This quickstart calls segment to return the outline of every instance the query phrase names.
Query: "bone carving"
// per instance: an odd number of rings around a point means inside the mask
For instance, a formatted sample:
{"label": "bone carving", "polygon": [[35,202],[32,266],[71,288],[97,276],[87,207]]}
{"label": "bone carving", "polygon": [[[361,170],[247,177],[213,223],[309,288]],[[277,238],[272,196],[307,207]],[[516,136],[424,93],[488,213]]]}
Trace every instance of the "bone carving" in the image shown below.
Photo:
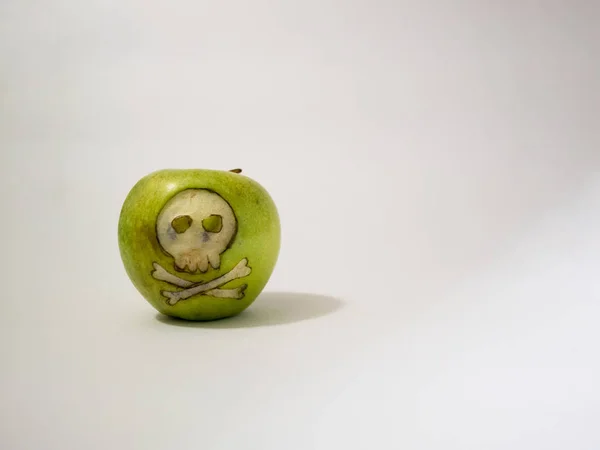
{"label": "bone carving", "polygon": [[210,281],[206,282],[195,283],[181,278],[169,272],[159,264],[155,262],[153,264],[154,270],[151,277],[184,289],[180,291],[161,291],[162,295],[167,298],[167,303],[173,307],[178,301],[185,300],[196,295],[205,295],[220,298],[228,298],[239,299],[243,298],[247,285],[245,284],[236,288],[228,289],[220,289],[220,287],[234,280],[248,276],[251,272],[251,268],[247,265],[248,261],[245,257],[230,271]]}

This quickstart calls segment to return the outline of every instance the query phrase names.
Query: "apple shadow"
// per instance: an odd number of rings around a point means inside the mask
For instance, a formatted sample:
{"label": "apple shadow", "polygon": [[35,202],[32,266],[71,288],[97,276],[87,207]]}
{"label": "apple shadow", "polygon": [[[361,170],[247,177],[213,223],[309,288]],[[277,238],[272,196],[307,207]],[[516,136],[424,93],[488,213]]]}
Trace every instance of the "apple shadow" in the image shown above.
{"label": "apple shadow", "polygon": [[156,320],[165,324],[182,327],[203,328],[246,328],[271,326],[288,324],[318,318],[335,312],[344,306],[344,302],[337,298],[324,295],[308,293],[276,292],[264,292],[244,311],[238,315],[228,318],[212,321],[201,322],[191,321],[167,316],[160,313],[156,314]]}

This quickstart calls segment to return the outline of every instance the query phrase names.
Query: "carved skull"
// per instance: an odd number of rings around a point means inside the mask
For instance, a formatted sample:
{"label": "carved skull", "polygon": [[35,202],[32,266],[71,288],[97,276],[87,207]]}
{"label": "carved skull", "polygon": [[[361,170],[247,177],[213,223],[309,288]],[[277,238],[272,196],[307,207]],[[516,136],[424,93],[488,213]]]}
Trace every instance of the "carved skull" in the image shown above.
{"label": "carved skull", "polygon": [[158,240],[163,249],[175,259],[175,264],[178,269],[193,273],[197,271],[206,272],[210,264],[214,269],[220,268],[220,255],[225,251],[235,235],[237,228],[237,221],[231,206],[219,195],[211,191],[203,189],[188,189],[177,194],[168,201],[159,214],[157,220],[157,234]]}

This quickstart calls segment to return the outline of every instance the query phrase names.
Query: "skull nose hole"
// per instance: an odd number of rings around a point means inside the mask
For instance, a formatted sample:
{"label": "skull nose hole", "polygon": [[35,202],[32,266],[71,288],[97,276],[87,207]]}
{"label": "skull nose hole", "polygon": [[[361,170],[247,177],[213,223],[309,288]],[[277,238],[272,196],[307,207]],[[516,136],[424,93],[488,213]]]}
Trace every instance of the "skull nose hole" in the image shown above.
{"label": "skull nose hole", "polygon": [[202,220],[202,225],[205,231],[216,233],[220,232],[222,228],[222,216],[218,215],[212,215]]}
{"label": "skull nose hole", "polygon": [[173,219],[171,223],[172,228],[179,234],[183,233],[189,229],[192,223],[192,219],[191,217],[186,215],[181,215],[183,216],[178,216]]}

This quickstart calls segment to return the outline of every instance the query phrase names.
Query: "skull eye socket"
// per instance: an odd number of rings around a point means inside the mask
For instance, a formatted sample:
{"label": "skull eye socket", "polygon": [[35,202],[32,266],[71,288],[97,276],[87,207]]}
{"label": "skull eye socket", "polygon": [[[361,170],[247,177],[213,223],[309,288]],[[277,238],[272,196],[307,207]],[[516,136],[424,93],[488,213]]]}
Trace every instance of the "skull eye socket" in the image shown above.
{"label": "skull eye socket", "polygon": [[212,215],[202,220],[202,225],[205,231],[209,232],[216,233],[220,232],[222,228],[222,216],[218,215]]}
{"label": "skull eye socket", "polygon": [[190,216],[184,215],[182,216],[178,216],[173,219],[171,223],[172,228],[179,234],[183,233],[189,229],[192,223],[192,219]]}

